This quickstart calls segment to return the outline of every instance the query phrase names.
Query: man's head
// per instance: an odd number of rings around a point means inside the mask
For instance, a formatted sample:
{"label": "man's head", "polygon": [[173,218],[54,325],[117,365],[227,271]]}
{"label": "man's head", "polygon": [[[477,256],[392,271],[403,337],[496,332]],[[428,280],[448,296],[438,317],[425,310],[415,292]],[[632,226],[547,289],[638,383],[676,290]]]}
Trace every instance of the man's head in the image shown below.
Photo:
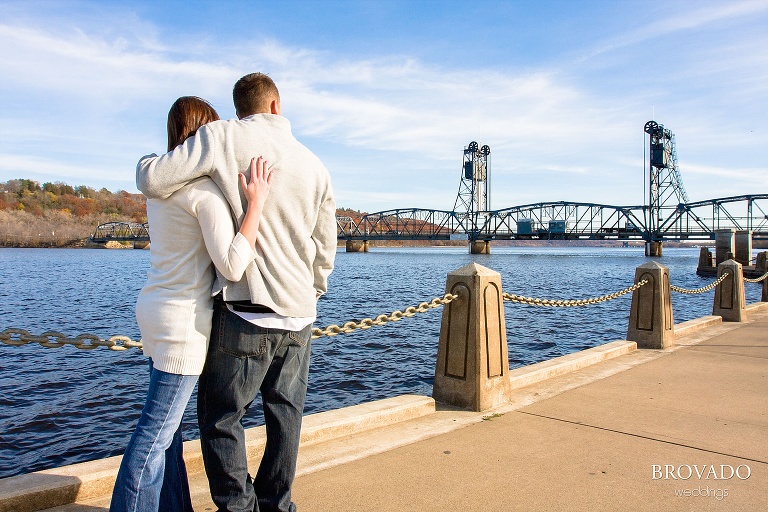
{"label": "man's head", "polygon": [[241,119],[251,115],[260,113],[281,114],[280,99],[278,90],[272,79],[268,76],[262,73],[251,73],[240,78],[233,87],[233,99],[237,116]]}

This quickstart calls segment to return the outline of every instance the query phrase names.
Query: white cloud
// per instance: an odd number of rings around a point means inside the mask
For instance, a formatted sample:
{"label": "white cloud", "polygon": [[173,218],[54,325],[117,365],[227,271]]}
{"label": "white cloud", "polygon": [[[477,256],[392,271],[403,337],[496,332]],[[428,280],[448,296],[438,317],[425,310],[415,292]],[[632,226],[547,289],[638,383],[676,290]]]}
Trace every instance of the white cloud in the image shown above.
{"label": "white cloud", "polygon": [[[722,129],[725,113],[703,108],[716,97],[726,104],[732,96],[745,104],[757,97],[757,104],[732,114],[742,120],[765,106],[761,87],[767,72],[765,52],[751,51],[747,42],[737,39],[714,44],[717,61],[686,60],[669,79],[637,88],[637,74],[622,76],[638,62],[620,62],[607,72],[616,83],[606,95],[596,70],[573,67],[526,69],[449,68],[403,56],[380,56],[356,61],[334,52],[288,46],[274,39],[244,41],[224,46],[190,35],[187,41],[166,42],[157,28],[135,19],[109,32],[73,22],[64,29],[42,28],[44,24],[0,24],[0,65],[5,79],[0,91],[11,100],[0,118],[0,177],[14,178],[39,166],[83,181],[99,179],[105,165],[121,182],[132,183],[135,161],[144,153],[163,150],[165,112],[177,95],[196,94],[209,98],[223,116],[232,115],[230,87],[241,74],[255,70],[269,71],[281,88],[284,109],[300,139],[310,139],[330,168],[349,181],[336,185],[342,204],[369,210],[422,204],[426,207],[444,208],[453,204],[463,147],[472,140],[491,146],[495,194],[508,205],[494,199],[494,207],[549,200],[566,200],[636,204],[642,193],[634,184],[642,167],[643,125],[650,117],[651,104],[662,96],[667,126],[687,135],[685,147],[678,146],[684,177],[698,175],[688,162],[705,161],[700,152],[728,140],[752,153],[765,139],[765,120],[755,125],[752,137]],[[678,33],[713,24],[716,20],[735,19],[764,8],[753,3],[740,3],[718,8],[700,9],[687,17],[658,22],[609,41],[594,56],[661,35]],[[714,86],[691,95],[680,93],[705,84],[715,72],[731,78],[738,87],[723,89]],[[754,159],[733,164],[750,175],[758,165]],[[44,155],[33,147],[44,141]]]}
{"label": "white cloud", "polygon": [[[762,1],[744,0],[740,2],[720,2],[692,11],[685,9],[686,6],[677,6],[670,4],[668,9],[662,11],[663,15],[659,20],[626,32],[601,44],[590,52],[585,58],[595,57],[600,54],[617,50],[622,48],[679,32],[692,30],[718,23],[723,23],[728,20],[756,15],[768,10],[768,3]],[[675,7],[683,7],[676,11]]]}

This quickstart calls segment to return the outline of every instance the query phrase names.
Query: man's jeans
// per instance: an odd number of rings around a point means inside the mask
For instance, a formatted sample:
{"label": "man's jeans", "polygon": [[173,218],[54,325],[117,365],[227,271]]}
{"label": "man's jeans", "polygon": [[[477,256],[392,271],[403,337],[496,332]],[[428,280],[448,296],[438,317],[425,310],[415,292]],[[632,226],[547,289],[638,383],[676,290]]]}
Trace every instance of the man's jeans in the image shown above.
{"label": "man's jeans", "polygon": [[[213,324],[207,360],[199,382],[198,397],[198,412],[203,458],[213,500],[220,510],[231,512],[287,512],[297,510],[291,499],[291,487],[295,475],[301,424],[306,393],[310,354],[311,325],[297,332],[257,327],[231,312],[221,300],[215,300]],[[267,437],[265,451],[255,478],[248,473],[244,431],[241,420],[260,390],[262,395]]]}
{"label": "man's jeans", "polygon": [[182,416],[199,377],[171,374],[155,369],[150,359],[150,380],[147,398],[136,428],[129,442],[122,460],[113,491],[110,512],[148,512],[152,511],[193,512],[183,453],[181,430]]}

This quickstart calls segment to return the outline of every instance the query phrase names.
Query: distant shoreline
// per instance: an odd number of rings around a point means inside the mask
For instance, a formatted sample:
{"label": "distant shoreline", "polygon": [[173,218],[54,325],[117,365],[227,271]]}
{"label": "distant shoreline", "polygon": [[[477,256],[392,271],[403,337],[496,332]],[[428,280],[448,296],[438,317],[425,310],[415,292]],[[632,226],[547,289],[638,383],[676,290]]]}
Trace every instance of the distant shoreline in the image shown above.
{"label": "distant shoreline", "polygon": [[[88,237],[73,239],[43,239],[39,240],[32,237],[26,240],[17,240],[4,239],[0,237],[0,248],[76,249],[133,249],[133,243],[112,241],[105,244],[90,242]],[[572,240],[568,241],[560,240],[505,240],[491,242],[492,247],[591,247],[624,248],[623,241],[607,240]],[[373,240],[369,242],[370,248],[440,248],[467,247],[467,241],[433,241],[429,240],[409,241],[389,241]],[[664,247],[671,248],[714,247],[714,241],[701,241],[697,243],[686,243],[670,241],[664,243]],[[630,241],[628,248],[644,248],[644,241]],[[753,242],[753,249],[768,248],[768,243],[761,241]],[[345,247],[345,242],[341,239],[336,247]]]}

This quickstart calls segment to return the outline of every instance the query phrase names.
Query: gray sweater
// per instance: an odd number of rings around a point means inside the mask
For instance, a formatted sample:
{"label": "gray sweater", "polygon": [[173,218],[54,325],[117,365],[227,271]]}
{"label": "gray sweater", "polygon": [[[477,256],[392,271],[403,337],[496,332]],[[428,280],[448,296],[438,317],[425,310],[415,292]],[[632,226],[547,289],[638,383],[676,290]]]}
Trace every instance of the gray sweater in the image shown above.
{"label": "gray sweater", "polygon": [[148,198],[165,198],[193,179],[208,175],[218,185],[228,202],[237,225],[242,221],[246,203],[239,190],[238,172],[248,173],[251,157],[264,156],[273,174],[271,192],[266,201],[259,229],[255,260],[246,270],[244,278],[234,284],[218,273],[211,293],[222,291],[226,301],[246,300],[272,308],[278,314],[291,317],[316,317],[316,299],[327,290],[327,279],[333,268],[337,237],[334,200],[329,173],[317,157],[293,137],[288,119],[270,114],[257,114],[240,120],[217,121],[204,126],[181,146],[162,156],[150,155],[142,158],[137,165],[137,186]]}

